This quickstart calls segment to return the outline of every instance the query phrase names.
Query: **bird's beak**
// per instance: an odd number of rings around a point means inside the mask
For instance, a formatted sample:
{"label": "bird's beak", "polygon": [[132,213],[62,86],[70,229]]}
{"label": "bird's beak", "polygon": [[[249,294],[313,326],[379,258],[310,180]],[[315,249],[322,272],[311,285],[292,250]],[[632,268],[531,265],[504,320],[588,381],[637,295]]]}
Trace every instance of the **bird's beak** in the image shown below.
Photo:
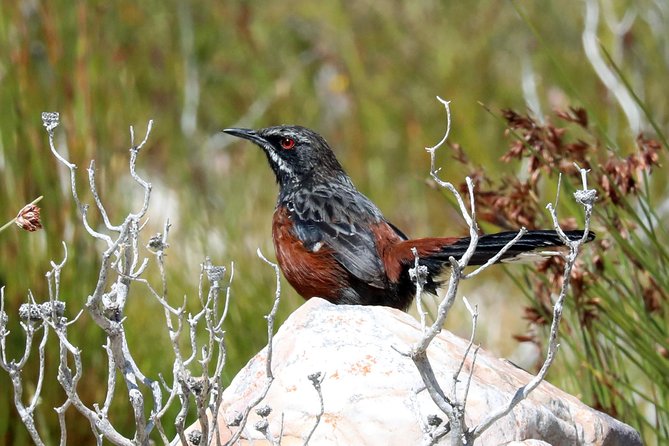
{"label": "bird's beak", "polygon": [[226,133],[236,137],[249,140],[261,146],[261,147],[267,144],[267,141],[258,134],[255,130],[242,128],[227,128],[222,131]]}

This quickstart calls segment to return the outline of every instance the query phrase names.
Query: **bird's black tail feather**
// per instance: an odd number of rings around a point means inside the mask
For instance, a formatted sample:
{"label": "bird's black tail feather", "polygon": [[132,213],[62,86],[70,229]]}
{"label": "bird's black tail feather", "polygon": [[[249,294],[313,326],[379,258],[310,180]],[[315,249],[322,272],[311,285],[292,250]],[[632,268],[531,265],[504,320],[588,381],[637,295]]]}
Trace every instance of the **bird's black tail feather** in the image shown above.
{"label": "bird's black tail feather", "polygon": [[[503,254],[499,261],[511,261],[522,258],[521,254],[548,249],[565,245],[555,230],[530,230]],[[517,235],[518,231],[510,231],[500,233],[483,235],[479,237],[476,250],[468,264],[474,266],[484,264],[493,257]],[[470,243],[470,238],[464,238],[455,243],[444,247],[439,253],[429,256],[430,260],[438,260],[447,261],[451,256],[457,259],[462,258]],[[585,233],[581,230],[565,231],[568,238],[573,241],[581,239]],[[589,231],[586,242],[594,240],[595,236],[594,232]]]}

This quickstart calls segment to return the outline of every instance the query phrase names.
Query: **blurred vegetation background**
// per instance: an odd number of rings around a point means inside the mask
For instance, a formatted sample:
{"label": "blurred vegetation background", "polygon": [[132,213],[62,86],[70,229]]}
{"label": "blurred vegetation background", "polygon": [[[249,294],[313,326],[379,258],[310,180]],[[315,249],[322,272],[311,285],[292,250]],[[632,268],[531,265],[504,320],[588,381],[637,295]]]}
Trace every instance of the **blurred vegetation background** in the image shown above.
{"label": "blurred vegetation background", "polygon": [[[273,297],[274,273],[255,256],[257,247],[272,255],[270,224],[277,189],[263,154],[251,145],[221,134],[220,129],[232,126],[263,127],[287,122],[314,128],[327,138],[358,187],[384,210],[386,217],[412,236],[465,234],[465,227],[447,199],[428,182],[429,159],[423,148],[439,141],[445,128],[444,112],[434,95],[453,101],[451,139],[490,180],[525,175],[526,164],[499,162],[513,140],[500,109],[529,110],[539,124],[556,109],[583,107],[591,120],[587,131],[575,130],[571,139],[586,138],[602,159],[628,156],[636,150],[636,135],[616,97],[597,75],[582,40],[586,14],[586,2],[371,2],[127,1],[40,1],[0,2],[0,210],[3,223],[40,194],[44,230],[33,234],[14,229],[0,233],[0,286],[5,286],[5,309],[11,317],[8,350],[17,356],[24,344],[15,314],[30,288],[38,299],[48,296],[44,275],[51,259],[62,258],[61,240],[69,247],[69,261],[63,272],[61,293],[73,317],[94,287],[101,245],[86,235],[70,196],[68,174],[51,155],[40,117],[42,111],[60,111],[62,124],[57,131],[59,146],[79,168],[79,190],[83,201],[92,203],[84,170],[95,158],[98,188],[115,222],[140,205],[142,192],[127,174],[130,124],[142,136],[148,120],[155,119],[153,134],[138,163],[142,175],[154,184],[146,241],[169,219],[173,224],[167,261],[171,299],[196,298],[200,264],[207,255],[217,264],[236,262],[229,319],[227,381],[266,343],[265,319]],[[645,175],[640,192],[623,211],[605,207],[594,229],[611,244],[619,244],[646,220],[616,229],[610,222],[648,213],[653,237],[633,237],[633,251],[605,254],[610,263],[637,254],[644,262],[629,261],[625,268],[645,269],[655,280],[657,307],[620,304],[625,298],[634,303],[647,288],[622,287],[620,295],[612,294],[626,276],[611,276],[592,293],[609,304],[598,309],[608,331],[566,330],[564,346],[549,380],[641,430],[649,444],[667,439],[668,371],[666,228],[663,224],[669,211],[666,175]],[[590,1],[599,7],[596,43],[604,62],[623,77],[644,129],[661,142],[660,161],[667,162],[665,133],[669,119],[666,84],[669,61],[669,8],[664,1]],[[519,343],[512,337],[528,330],[525,294],[497,268],[463,290],[481,309],[478,339],[482,346],[531,369],[540,351],[530,342]],[[172,361],[161,308],[137,288],[126,309],[129,342],[148,377],[170,369]],[[85,350],[85,375],[79,388],[88,403],[104,400],[106,364],[101,331],[85,314],[71,333],[71,341]],[[8,377],[0,375],[0,444],[21,445],[30,441],[13,405]],[[51,366],[46,373],[55,378],[44,388],[37,428],[55,443],[59,431],[53,408],[64,400]],[[89,427],[70,409],[68,416],[69,444],[92,443]],[[470,172],[445,150],[440,155],[444,177],[458,184]],[[132,419],[120,393],[111,420],[130,435]],[[604,340],[616,366],[589,359],[587,345]],[[303,302],[285,283],[279,323]],[[469,330],[468,318],[461,309],[449,319],[448,328],[465,335]],[[549,177],[538,200],[553,201],[556,177]],[[58,345],[51,339],[48,357],[55,364]],[[624,335],[640,344],[610,344]],[[27,379],[26,397],[30,395],[37,376]],[[519,284],[537,272],[514,275]],[[577,328],[579,311],[571,309]],[[94,212],[91,223],[102,224]],[[574,176],[564,182],[579,184]]]}

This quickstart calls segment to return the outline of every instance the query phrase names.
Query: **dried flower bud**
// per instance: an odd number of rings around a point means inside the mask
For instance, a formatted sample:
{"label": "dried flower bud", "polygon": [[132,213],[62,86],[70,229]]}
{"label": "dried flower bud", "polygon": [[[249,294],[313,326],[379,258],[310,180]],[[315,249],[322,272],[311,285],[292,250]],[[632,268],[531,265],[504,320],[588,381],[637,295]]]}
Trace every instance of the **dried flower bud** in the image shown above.
{"label": "dried flower bud", "polygon": [[267,404],[256,409],[256,413],[258,416],[265,417],[269,416],[272,410]]}
{"label": "dried flower bud", "polygon": [[195,429],[195,430],[189,432],[188,435],[188,441],[193,445],[198,445],[201,443],[202,439],[202,432],[199,430]]}
{"label": "dried flower bud", "polygon": [[21,209],[18,214],[16,218],[15,223],[21,228],[27,231],[33,232],[37,230],[42,228],[40,220],[40,208],[33,204],[28,204]]}
{"label": "dried flower bud", "polygon": [[316,387],[320,387],[322,372],[316,372],[308,375],[308,379],[311,381],[315,388]]}
{"label": "dried flower bud", "polygon": [[147,248],[152,250],[159,251],[163,251],[169,246],[168,244],[163,242],[163,237],[162,233],[157,233],[157,234],[151,237],[147,245]]}
{"label": "dried flower bud", "polygon": [[27,321],[40,321],[46,319],[51,319],[54,314],[59,318],[63,317],[65,309],[65,303],[61,301],[55,301],[51,302],[45,302],[41,304],[22,304],[19,309],[19,319]]}
{"label": "dried flower bud", "polygon": [[237,413],[230,423],[229,422],[228,426],[233,427],[239,426],[244,418],[242,413]]}
{"label": "dried flower bud", "polygon": [[427,424],[430,426],[440,426],[443,421],[439,416],[432,414],[427,416]]}
{"label": "dried flower bud", "polygon": [[207,257],[203,266],[208,278],[209,282],[217,282],[222,280],[227,268],[223,266],[217,266],[213,265],[209,257]]}
{"label": "dried flower bud", "polygon": [[269,423],[266,418],[263,418],[255,423],[254,428],[255,426],[255,429],[263,433],[265,433],[269,427]]}
{"label": "dried flower bud", "polygon": [[59,124],[59,112],[42,112],[42,118],[43,124],[47,131],[47,132],[51,133]]}

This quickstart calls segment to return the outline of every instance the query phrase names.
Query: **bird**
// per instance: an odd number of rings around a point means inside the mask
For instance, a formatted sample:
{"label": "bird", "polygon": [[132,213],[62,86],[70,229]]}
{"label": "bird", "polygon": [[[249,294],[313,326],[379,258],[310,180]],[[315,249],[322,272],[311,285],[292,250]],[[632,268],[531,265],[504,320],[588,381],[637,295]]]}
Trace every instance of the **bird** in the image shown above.
{"label": "bird", "polygon": [[[335,304],[388,306],[406,311],[414,300],[416,284],[410,273],[416,262],[415,248],[419,264],[428,268],[423,290],[436,295],[450,269],[450,258],[462,258],[470,243],[470,237],[435,237],[412,239],[384,217],[378,207],[356,188],[324,138],[313,130],[298,125],[280,125],[255,130],[244,128],[225,128],[223,132],[252,142],[263,150],[280,188],[272,222],[272,238],[279,267],[290,285],[304,298],[321,297]],[[529,230],[498,260],[505,261],[535,250],[564,245],[555,230]],[[480,236],[469,266],[483,265],[517,235],[519,231],[507,231]],[[565,232],[570,240],[582,239],[584,232],[580,230]],[[587,241],[594,239],[594,233],[588,232]]]}

